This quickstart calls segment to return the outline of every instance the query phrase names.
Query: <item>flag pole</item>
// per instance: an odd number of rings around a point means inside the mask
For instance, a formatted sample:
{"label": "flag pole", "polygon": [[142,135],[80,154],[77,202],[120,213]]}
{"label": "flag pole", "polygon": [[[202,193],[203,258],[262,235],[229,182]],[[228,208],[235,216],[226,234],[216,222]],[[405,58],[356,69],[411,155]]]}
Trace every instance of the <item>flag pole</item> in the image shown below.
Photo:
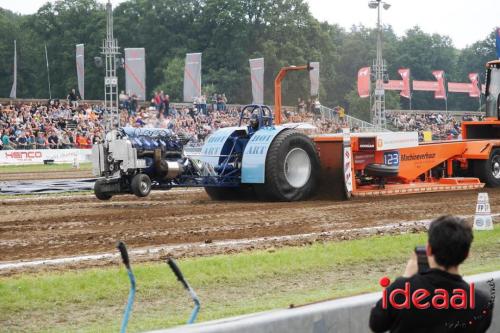
{"label": "flag pole", "polygon": [[45,42],[45,53],[46,59],[47,77],[48,81],[49,95],[49,99],[52,100],[51,91],[50,73],[49,66],[48,55],[47,46]]}

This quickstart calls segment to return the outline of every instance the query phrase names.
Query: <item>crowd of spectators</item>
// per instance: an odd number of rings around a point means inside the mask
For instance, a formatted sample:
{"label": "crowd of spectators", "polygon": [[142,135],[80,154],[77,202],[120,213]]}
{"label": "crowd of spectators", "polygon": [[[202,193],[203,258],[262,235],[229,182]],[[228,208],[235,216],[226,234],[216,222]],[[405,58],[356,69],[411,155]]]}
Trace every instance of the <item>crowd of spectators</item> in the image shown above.
{"label": "crowd of spectators", "polygon": [[480,120],[482,117],[466,114],[460,118],[450,113],[442,112],[444,113],[432,112],[421,113],[399,112],[391,112],[387,114],[387,121],[395,130],[404,131],[417,131],[419,134],[419,139],[420,141],[424,140],[424,132],[430,132],[432,136],[432,140],[451,140],[461,138],[461,121]]}
{"label": "crowd of spectators", "polygon": [[[104,136],[103,106],[83,103],[73,89],[68,96],[67,101],[61,102],[54,100],[44,103],[0,105],[0,149],[46,149],[89,148],[93,143],[100,142]],[[208,101],[205,95],[198,97],[191,105],[181,104],[171,104],[169,96],[162,91],[156,92],[148,105],[140,104],[136,95],[129,95],[122,91],[119,96],[120,118],[121,126],[169,128],[176,133],[182,133],[191,137],[190,145],[201,145],[207,136],[219,128],[238,125],[241,107],[228,106],[225,94],[215,94]],[[388,122],[394,130],[419,132],[419,140],[423,140],[425,131],[431,131],[433,140],[444,140],[461,138],[461,120],[478,120],[476,116],[466,115],[459,119],[447,113],[424,113],[390,112],[388,116]],[[296,108],[283,108],[283,122],[299,122],[312,124],[317,128],[314,133],[340,133],[344,127],[348,126],[347,117],[343,108],[334,108],[333,114],[328,117],[321,114],[319,101],[299,99]],[[353,127],[351,131],[356,132],[359,128]]]}
{"label": "crowd of spectators", "polygon": [[64,103],[54,100],[45,104],[39,103],[4,105],[0,105],[0,149],[8,150],[15,149],[47,149],[70,148],[89,148],[92,144],[102,140],[104,132],[100,115],[103,111],[97,106],[92,106],[88,104],[80,104],[72,102]]}

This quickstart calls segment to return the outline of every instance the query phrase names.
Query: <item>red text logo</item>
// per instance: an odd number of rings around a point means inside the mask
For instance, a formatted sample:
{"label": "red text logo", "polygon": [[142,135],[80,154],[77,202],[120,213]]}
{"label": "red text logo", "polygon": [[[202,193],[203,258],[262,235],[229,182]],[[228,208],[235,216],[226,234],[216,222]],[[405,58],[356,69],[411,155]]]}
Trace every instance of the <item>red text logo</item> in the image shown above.
{"label": "red text logo", "polygon": [[447,290],[439,288],[432,291],[426,289],[422,289],[411,290],[410,286],[410,282],[406,282],[404,288],[396,288],[389,292],[387,288],[390,284],[390,279],[383,277],[380,281],[380,285],[384,288],[382,298],[382,308],[387,309],[388,305],[395,309],[409,309],[412,307],[418,309],[426,309],[431,307],[435,309],[449,309],[450,307],[454,309],[475,309],[475,287],[473,282],[470,285],[469,291],[460,288],[452,290],[451,295]]}

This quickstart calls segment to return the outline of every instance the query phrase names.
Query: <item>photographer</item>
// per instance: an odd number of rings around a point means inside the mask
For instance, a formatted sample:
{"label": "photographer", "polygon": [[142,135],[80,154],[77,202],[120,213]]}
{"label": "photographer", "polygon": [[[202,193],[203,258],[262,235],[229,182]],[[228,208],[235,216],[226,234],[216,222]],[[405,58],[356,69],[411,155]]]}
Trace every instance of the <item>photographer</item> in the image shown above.
{"label": "photographer", "polygon": [[[463,219],[452,216],[442,216],[432,222],[428,232],[428,241],[423,256],[414,254],[410,259],[403,275],[387,287],[383,294],[383,298],[372,308],[369,325],[374,332],[424,332],[486,332],[491,323],[492,317],[492,305],[487,296],[477,290],[474,292],[475,304],[461,309],[434,302],[433,296],[444,289],[450,295],[454,295],[454,291],[459,290],[466,291],[466,295],[470,295],[470,287],[459,274],[459,266],[468,256],[473,237],[471,228]],[[409,291],[405,296],[403,291],[393,293],[395,289],[404,290],[409,287]],[[427,258],[428,268],[425,268],[425,254]],[[407,306],[397,306],[406,302]],[[425,297],[417,298],[418,294]]]}

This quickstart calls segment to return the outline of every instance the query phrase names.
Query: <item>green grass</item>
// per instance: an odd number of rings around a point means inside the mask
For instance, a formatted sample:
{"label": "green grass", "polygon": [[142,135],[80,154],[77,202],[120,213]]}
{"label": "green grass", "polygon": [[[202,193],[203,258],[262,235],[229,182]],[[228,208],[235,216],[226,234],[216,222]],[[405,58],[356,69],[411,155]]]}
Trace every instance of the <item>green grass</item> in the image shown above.
{"label": "green grass", "polygon": [[[426,234],[407,234],[396,236],[378,236],[350,241],[318,243],[308,246],[179,260],[179,265],[191,284],[197,291],[203,303],[199,320],[207,320],[271,309],[287,307],[290,303],[297,304],[379,290],[378,281],[381,276],[388,276],[392,279],[401,274],[404,269],[405,263],[415,245],[425,243]],[[0,278],[0,331],[9,332],[23,331],[62,332],[70,331],[93,332],[118,331],[128,292],[128,281],[124,269],[117,264],[115,267],[20,275]],[[130,332],[154,329],[183,324],[188,317],[192,304],[182,288],[164,263],[133,264],[138,284],[137,296],[129,327]],[[471,257],[462,268],[462,273],[469,274],[495,270],[500,266],[500,226],[491,232],[476,232]]]}
{"label": "green grass", "polygon": [[[78,170],[73,168],[72,164],[52,164],[48,165],[40,164],[30,164],[26,165],[12,165],[0,166],[0,173],[23,173],[21,172],[28,173],[47,172],[62,171],[67,171]],[[91,170],[92,166],[91,163],[80,163],[80,170],[84,171]]]}

